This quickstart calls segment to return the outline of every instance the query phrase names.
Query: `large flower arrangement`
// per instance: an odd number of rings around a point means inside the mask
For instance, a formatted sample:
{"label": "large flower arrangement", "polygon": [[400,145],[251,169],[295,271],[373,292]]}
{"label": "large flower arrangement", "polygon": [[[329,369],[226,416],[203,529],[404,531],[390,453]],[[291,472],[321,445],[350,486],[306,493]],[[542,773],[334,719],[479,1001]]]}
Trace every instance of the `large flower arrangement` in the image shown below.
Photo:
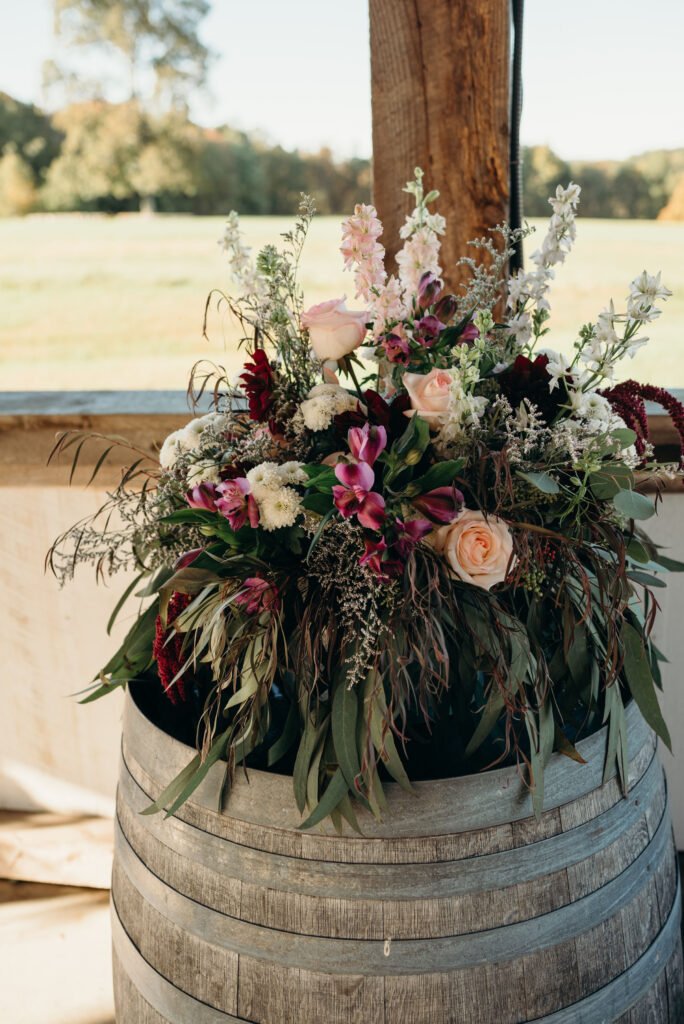
{"label": "large flower arrangement", "polygon": [[[548,332],[550,283],[574,242],[580,189],[574,184],[556,190],[548,231],[528,270],[506,279],[507,260],[526,234],[503,227],[475,244],[477,258],[464,258],[471,282],[459,295],[447,294],[440,279],[440,237],[446,226],[418,172],[407,187],[416,204],[403,229],[397,276],[386,274],[381,224],[373,207],[359,204],[344,225],[341,251],[363,308],[353,312],[338,298],[306,310],[295,273],[314,208],[308,198],[282,247],[266,246],[253,261],[231,213],[223,243],[238,297],[219,296],[241,323],[249,357],[235,387],[219,368],[194,371],[191,392],[198,402],[213,391],[213,409],[165,439],[157,468],[136,459],[98,519],[79,524],[60,538],[51,553],[52,568],[64,579],[81,560],[108,574],[134,565],[139,572],[126,593],[138,592],[142,607],[120,650],[98,676],[87,701],[136,679],[143,694],[164,694],[156,713],[173,732],[196,740],[198,754],[151,808],[175,811],[215,762],[225,759],[227,784],[240,763],[291,772],[305,828],[326,818],[358,828],[357,806],[384,814],[383,783],[467,772],[517,761],[532,792],[537,812],[543,805],[543,767],[554,749],[578,761],[576,738],[607,723],[606,769],[626,773],[625,702],[632,698],[661,737],[668,739],[656,694],[661,656],[650,639],[661,570],[681,568],[661,553],[636,524],[654,514],[658,484],[681,469],[654,462],[643,399],[655,399],[667,408],[684,438],[684,409],[663,390],[613,380],[616,364],[647,341],[641,334],[670,292],[645,271],[631,283],[624,312],[610,306],[579,330],[572,358],[540,347]],[[83,438],[65,434],[56,451],[80,450]]]}

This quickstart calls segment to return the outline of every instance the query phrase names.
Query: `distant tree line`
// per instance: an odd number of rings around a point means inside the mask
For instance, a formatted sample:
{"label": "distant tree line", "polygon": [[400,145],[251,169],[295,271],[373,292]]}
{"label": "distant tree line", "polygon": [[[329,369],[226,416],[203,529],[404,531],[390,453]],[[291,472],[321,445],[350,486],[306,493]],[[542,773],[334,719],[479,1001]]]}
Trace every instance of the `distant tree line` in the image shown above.
{"label": "distant tree line", "polygon": [[[302,191],[315,195],[320,213],[341,213],[370,198],[371,167],[368,159],[335,160],[327,148],[313,154],[287,149],[225,126],[210,131],[193,124],[182,109],[153,114],[134,98],[119,104],[96,99],[72,103],[51,115],[0,92],[0,216],[19,215],[37,210],[120,212],[152,207],[161,211],[221,215],[233,207],[245,214],[293,214]],[[582,185],[582,212],[585,217],[630,218],[684,218],[684,150],[656,151],[622,162],[584,163],[564,161],[545,146],[524,149],[524,216],[547,216],[547,198],[558,182],[574,179]]]}

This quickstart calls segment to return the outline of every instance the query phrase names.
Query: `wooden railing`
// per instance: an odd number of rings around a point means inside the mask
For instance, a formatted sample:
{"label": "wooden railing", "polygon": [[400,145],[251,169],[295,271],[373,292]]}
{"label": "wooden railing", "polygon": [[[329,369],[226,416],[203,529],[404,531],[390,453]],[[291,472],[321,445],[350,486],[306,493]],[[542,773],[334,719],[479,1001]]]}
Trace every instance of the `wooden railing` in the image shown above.
{"label": "wooden railing", "polygon": [[[119,740],[119,711],[115,696],[85,710],[66,697],[85,686],[108,657],[126,626],[124,621],[110,638],[104,630],[110,611],[128,581],[117,577],[108,588],[98,586],[86,568],[64,591],[42,570],[45,553],[55,534],[101,505],[103,492],[120,478],[121,467],[131,460],[124,451],[114,452],[90,489],[84,488],[98,456],[98,446],[84,447],[73,487],[68,487],[69,461],[47,467],[47,458],[59,431],[80,430],[124,436],[153,457],[166,436],[192,418],[185,392],[0,392],[0,638],[3,708],[0,717],[0,807],[46,807],[55,810],[110,811],[115,782]],[[663,595],[657,640],[668,656],[663,699],[674,742],[675,758],[664,753],[679,846],[684,849],[684,696],[679,667],[684,660],[684,577],[672,576]],[[674,557],[683,558],[684,488],[678,481],[664,497],[659,517],[648,524],[655,541],[669,547]],[[667,417],[655,408],[648,411],[652,436],[660,457],[675,460],[679,441]]]}

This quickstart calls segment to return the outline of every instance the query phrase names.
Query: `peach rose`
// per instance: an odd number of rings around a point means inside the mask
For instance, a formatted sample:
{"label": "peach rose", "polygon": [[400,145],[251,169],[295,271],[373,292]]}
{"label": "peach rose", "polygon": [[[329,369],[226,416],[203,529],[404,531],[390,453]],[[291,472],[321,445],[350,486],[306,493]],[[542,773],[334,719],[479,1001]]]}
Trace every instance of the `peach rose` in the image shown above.
{"label": "peach rose", "polygon": [[360,346],[366,334],[366,325],[370,314],[366,311],[351,311],[346,309],[344,297],[313,306],[302,314],[302,325],[308,330],[310,343],[316,355],[321,361],[330,360],[340,360]]}
{"label": "peach rose", "polygon": [[427,374],[412,373],[408,372],[403,375],[402,381],[410,398],[412,409],[406,412],[407,417],[417,413],[432,426],[439,426],[440,421],[448,411],[452,382],[452,378],[448,371],[442,369],[434,368]]}
{"label": "peach rose", "polygon": [[510,530],[504,521],[494,516],[485,517],[480,511],[466,510],[452,523],[434,530],[429,539],[435,550],[444,557],[453,573],[464,581],[488,590],[496,584],[504,581],[512,555],[513,545]]}

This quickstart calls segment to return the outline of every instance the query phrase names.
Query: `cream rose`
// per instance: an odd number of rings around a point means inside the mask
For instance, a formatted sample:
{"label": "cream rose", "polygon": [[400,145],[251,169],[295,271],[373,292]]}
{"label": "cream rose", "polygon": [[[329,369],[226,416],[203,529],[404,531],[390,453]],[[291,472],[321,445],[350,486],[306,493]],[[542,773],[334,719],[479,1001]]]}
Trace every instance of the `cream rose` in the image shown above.
{"label": "cream rose", "polygon": [[496,584],[504,581],[511,558],[513,547],[510,530],[504,521],[494,516],[486,518],[481,512],[466,510],[452,523],[434,530],[429,539],[435,550],[444,557],[453,573],[464,581],[488,590]]}
{"label": "cream rose", "polygon": [[402,380],[411,401],[411,410],[406,412],[407,417],[417,413],[432,426],[438,427],[448,410],[453,380],[449,372],[442,369],[435,368],[427,374],[412,373],[408,372],[404,374]]}
{"label": "cream rose", "polygon": [[302,314],[302,325],[308,330],[310,343],[316,355],[321,361],[342,359],[360,346],[366,336],[366,326],[369,316],[368,311],[351,311],[346,309],[344,297],[340,299],[335,299],[313,306]]}

